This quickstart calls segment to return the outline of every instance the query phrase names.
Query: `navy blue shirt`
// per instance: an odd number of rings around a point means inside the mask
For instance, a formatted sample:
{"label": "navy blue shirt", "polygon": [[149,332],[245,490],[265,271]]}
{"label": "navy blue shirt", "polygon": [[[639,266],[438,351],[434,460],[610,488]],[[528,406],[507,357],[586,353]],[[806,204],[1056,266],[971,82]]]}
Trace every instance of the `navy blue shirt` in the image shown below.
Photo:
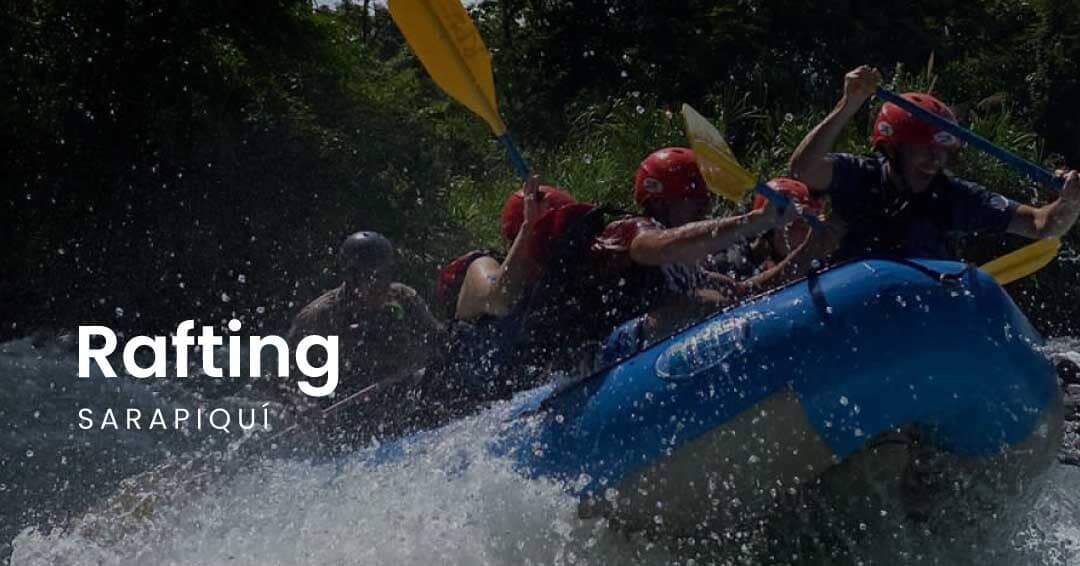
{"label": "navy blue shirt", "polygon": [[942,174],[933,180],[927,190],[917,194],[897,189],[884,179],[884,156],[862,157],[847,154],[829,154],[833,164],[833,176],[829,191],[833,213],[848,226],[837,255],[839,259],[876,255],[956,259],[950,244],[951,238],[962,233],[970,234],[1005,233],[1019,205],[1014,201],[974,183]]}

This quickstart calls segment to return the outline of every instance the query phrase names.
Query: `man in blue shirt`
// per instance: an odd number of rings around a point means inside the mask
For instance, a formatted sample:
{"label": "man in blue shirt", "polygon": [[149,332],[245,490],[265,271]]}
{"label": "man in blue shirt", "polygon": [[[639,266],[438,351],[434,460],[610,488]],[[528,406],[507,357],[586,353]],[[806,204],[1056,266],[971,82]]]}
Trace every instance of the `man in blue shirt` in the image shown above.
{"label": "man in blue shirt", "polygon": [[[1017,203],[977,184],[947,175],[943,169],[961,147],[959,140],[888,102],[883,106],[875,121],[872,135],[877,157],[866,157],[829,153],[841,132],[861,106],[871,97],[882,80],[879,71],[864,65],[846,74],[843,95],[834,110],[803,139],[790,160],[791,174],[816,192],[830,194],[834,218],[845,228],[837,256],[841,259],[870,255],[890,255],[944,258],[954,257],[948,245],[950,235],[958,233],[1010,233],[1032,238],[1060,237],[1068,231],[1080,215],[1080,177],[1075,170],[1057,171],[1065,183],[1058,200],[1039,208]],[[909,93],[902,96],[929,111],[955,123],[955,114],[945,105],[929,94]]]}

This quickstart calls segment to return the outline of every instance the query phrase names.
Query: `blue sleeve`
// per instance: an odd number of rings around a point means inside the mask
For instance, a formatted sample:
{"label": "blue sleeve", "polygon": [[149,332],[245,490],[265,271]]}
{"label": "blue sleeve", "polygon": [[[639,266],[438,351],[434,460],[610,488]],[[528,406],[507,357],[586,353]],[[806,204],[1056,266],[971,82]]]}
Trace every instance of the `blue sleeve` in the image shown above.
{"label": "blue sleeve", "polygon": [[953,230],[972,233],[1005,233],[1019,206],[1017,202],[987,189],[979,184],[960,179],[951,179],[949,194],[953,201],[952,214]]}

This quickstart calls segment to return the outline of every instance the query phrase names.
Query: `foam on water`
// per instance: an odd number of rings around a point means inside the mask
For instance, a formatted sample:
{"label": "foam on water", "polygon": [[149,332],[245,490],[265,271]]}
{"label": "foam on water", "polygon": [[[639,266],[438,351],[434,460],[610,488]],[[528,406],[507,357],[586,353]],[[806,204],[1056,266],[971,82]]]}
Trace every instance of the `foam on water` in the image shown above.
{"label": "foam on water", "polygon": [[[522,478],[509,461],[491,455],[486,446],[502,427],[508,404],[403,444],[400,452],[374,449],[326,460],[303,460],[263,456],[214,478],[204,489],[192,490],[155,507],[149,519],[112,516],[45,488],[6,494],[11,504],[46,508],[59,505],[79,519],[67,521],[26,520],[6,527],[13,565],[96,564],[652,564],[687,563],[687,556],[698,556],[698,562],[757,564],[784,562],[780,558],[752,551],[704,555],[683,546],[675,550],[616,530],[601,519],[579,520],[575,501],[555,482]],[[52,348],[35,353],[25,344],[7,344],[0,361],[19,397],[19,404],[3,404],[5,413],[28,418],[23,443],[35,450],[38,460],[25,474],[59,474],[83,482],[69,489],[115,489],[92,456],[95,446],[77,452],[65,428],[45,435],[56,423],[41,423],[24,415],[57,399],[58,392],[49,383],[72,383],[74,357]],[[1009,540],[981,541],[995,557],[980,564],[1013,564],[1080,565],[1080,468],[1057,466],[1049,473],[1047,489],[1032,507],[1017,511],[1021,530]],[[892,530],[883,536],[902,539],[915,553],[900,561],[908,563],[956,563],[962,552],[922,546],[910,530]],[[158,394],[139,397],[140,392],[101,387],[105,400],[114,395],[141,406],[168,403]],[[121,441],[123,451],[134,455],[160,451],[167,462],[186,459],[155,444]],[[1051,356],[1076,356],[1080,342],[1069,340],[1051,343]],[[869,544],[866,563],[895,563],[888,553],[876,554]],[[59,466],[53,454],[72,454],[60,472],[48,468]],[[816,533],[831,527],[815,525]],[[721,543],[738,547],[745,542]]]}
{"label": "foam on water", "polygon": [[1080,468],[1069,466],[1058,466],[1051,471],[1048,490],[1043,494],[1030,515],[1027,526],[1016,537],[1014,542],[1031,564],[1066,565],[1074,566],[1080,564]]}
{"label": "foam on water", "polygon": [[[629,539],[608,528],[603,520],[582,521],[576,518],[576,502],[553,483],[526,480],[514,471],[508,461],[489,456],[483,446],[501,420],[494,413],[453,425],[408,446],[403,457],[375,465],[373,451],[326,463],[283,460],[262,461],[221,482],[207,492],[169,509],[159,510],[152,521],[119,536],[109,532],[107,546],[80,533],[78,527],[46,533],[28,528],[15,539],[13,559],[15,564],[420,564],[521,564],[662,563],[666,561],[660,546]],[[130,526],[118,520],[115,526],[126,530]]]}
{"label": "foam on water", "polygon": [[[113,526],[125,532],[87,534],[76,526],[47,533],[29,527],[14,540],[14,565],[253,564],[669,564],[679,560],[661,546],[611,530],[603,520],[578,520],[575,503],[557,484],[521,478],[507,461],[488,456],[477,442],[489,434],[492,423],[477,419],[454,426],[409,448],[402,459],[377,465],[370,463],[371,453],[323,463],[282,460],[261,461],[189,500],[159,511],[152,520],[135,528],[118,518]],[[994,564],[1080,565],[1080,506],[1075,487],[1080,484],[1080,470],[1063,466],[1052,472],[1053,485],[1030,513],[1027,527],[1000,550]],[[925,558],[903,561],[914,563],[954,563],[955,553],[922,548]],[[759,563],[772,562],[762,555]]]}

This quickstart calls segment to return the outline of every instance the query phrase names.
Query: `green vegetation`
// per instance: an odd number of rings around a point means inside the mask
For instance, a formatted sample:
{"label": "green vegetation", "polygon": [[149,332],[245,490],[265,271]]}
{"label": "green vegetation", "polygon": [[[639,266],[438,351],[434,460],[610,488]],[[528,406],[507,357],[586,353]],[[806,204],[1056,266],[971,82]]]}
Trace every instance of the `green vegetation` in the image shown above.
{"label": "green vegetation", "polygon": [[[481,122],[446,97],[427,79],[382,8],[367,2],[314,11],[306,1],[280,0],[258,5],[200,0],[163,3],[138,0],[34,0],[9,4],[0,22],[0,146],[5,166],[0,224],[0,338],[96,320],[133,331],[157,330],[190,315],[209,323],[234,315],[246,318],[245,326],[279,328],[301,303],[332,282],[333,250],[343,235],[358,228],[381,230],[401,244],[407,260],[406,280],[426,292],[438,264],[471,247],[498,246],[496,217],[504,196],[517,185],[502,153]],[[781,174],[795,143],[833,106],[845,71],[864,62],[880,66],[898,89],[930,88],[955,105],[966,124],[1015,152],[1050,163],[1080,163],[1080,36],[1080,1],[1044,0],[1022,3],[987,0],[862,5],[850,2],[771,2],[502,0],[481,2],[472,8],[493,55],[502,112],[536,171],[582,198],[630,208],[629,189],[636,163],[655,147],[684,142],[675,110],[688,101],[725,130],[742,162],[763,175]],[[1070,264],[1054,266],[1016,287],[1016,295],[1052,333],[1076,332],[1058,323],[1079,319],[1068,295],[1080,276]],[[994,161],[968,149],[956,171],[1028,203],[1053,197],[1031,189]],[[843,150],[866,152],[870,108],[846,134]],[[986,259],[1020,243],[994,240],[969,245],[971,259]]]}

